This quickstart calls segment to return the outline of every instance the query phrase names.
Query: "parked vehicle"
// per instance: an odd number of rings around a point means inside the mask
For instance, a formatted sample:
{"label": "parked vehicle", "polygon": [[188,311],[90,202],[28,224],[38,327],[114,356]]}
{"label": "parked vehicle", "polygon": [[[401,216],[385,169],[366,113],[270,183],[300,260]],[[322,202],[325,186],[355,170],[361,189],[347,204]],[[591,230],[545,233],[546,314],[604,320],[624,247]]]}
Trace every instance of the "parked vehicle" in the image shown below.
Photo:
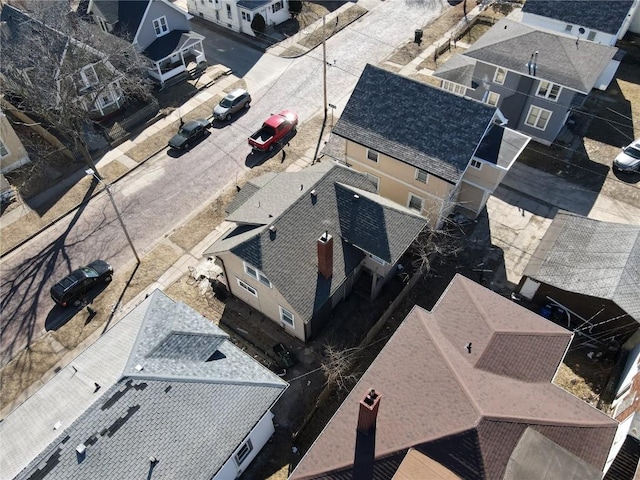
{"label": "parked vehicle", "polygon": [[248,109],[252,100],[250,95],[245,89],[236,89],[224,97],[214,109],[213,112],[213,116],[215,120],[230,120],[234,114],[243,109]]}
{"label": "parked vehicle", "polygon": [[178,133],[171,138],[168,143],[169,147],[179,150],[190,150],[188,149],[207,134],[207,129],[212,125],[208,120],[204,119],[193,120],[182,125]]}
{"label": "parked vehicle", "polygon": [[80,296],[99,283],[107,283],[111,281],[113,273],[113,268],[106,262],[102,260],[96,260],[87,265],[75,270],[57,283],[51,288],[50,293],[53,300],[63,308],[75,302]]}
{"label": "parked vehicle", "polygon": [[278,142],[282,140],[290,133],[295,132],[298,122],[297,114],[289,110],[285,110],[277,114],[272,115],[263,123],[262,127],[248,138],[248,142],[252,149],[262,151],[273,151]]}
{"label": "parked vehicle", "polygon": [[640,137],[631,143],[626,147],[624,147],[614,160],[613,164],[616,169],[625,172],[631,172],[633,171],[640,172]]}

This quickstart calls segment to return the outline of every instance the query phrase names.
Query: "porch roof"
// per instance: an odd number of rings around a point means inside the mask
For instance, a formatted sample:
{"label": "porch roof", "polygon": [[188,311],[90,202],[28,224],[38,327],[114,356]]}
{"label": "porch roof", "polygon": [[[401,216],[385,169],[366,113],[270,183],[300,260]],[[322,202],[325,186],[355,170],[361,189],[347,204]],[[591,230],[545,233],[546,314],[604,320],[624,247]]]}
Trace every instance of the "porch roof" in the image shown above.
{"label": "porch roof", "polygon": [[143,54],[151,60],[156,62],[203,40],[204,36],[192,31],[175,30],[157,39],[147,47]]}

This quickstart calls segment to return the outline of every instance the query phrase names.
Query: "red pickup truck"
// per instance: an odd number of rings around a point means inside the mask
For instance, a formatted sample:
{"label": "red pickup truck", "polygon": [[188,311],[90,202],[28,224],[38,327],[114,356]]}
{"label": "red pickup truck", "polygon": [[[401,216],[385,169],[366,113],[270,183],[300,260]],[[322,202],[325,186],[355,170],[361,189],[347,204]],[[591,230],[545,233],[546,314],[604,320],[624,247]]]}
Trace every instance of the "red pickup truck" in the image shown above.
{"label": "red pickup truck", "polygon": [[285,110],[277,114],[271,115],[263,124],[259,130],[251,135],[248,139],[249,144],[253,150],[266,151],[273,151],[277,143],[284,139],[289,133],[295,131],[298,123],[298,119],[297,114],[289,110]]}

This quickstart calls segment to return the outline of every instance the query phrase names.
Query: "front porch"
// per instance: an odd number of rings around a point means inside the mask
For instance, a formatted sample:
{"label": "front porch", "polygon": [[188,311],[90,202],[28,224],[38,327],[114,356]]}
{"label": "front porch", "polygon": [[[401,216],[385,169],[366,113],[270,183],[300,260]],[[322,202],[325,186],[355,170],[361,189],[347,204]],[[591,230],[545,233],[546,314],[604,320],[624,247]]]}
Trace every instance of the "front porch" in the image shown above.
{"label": "front porch", "polygon": [[187,72],[194,71],[202,65],[206,65],[206,58],[202,42],[204,37],[194,32],[173,31],[166,35],[159,38],[154,42],[145,50],[145,54],[153,63],[153,67],[147,70],[148,75],[156,82],[163,86],[169,80]]}

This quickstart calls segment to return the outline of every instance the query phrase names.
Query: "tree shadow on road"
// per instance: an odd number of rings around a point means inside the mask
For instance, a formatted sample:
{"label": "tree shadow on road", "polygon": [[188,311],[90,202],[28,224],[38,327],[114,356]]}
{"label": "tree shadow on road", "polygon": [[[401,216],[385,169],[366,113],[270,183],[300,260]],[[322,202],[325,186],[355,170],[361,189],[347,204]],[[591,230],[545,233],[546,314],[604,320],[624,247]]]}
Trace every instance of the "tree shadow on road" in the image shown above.
{"label": "tree shadow on road", "polygon": [[77,240],[72,244],[67,244],[68,236],[82,215],[97,185],[92,183],[64,232],[57,238],[44,247],[35,255],[24,259],[14,268],[3,272],[3,280],[0,286],[2,297],[0,301],[0,309],[3,313],[3,322],[0,331],[2,350],[0,358],[0,364],[4,365],[15,355],[18,350],[30,345],[36,334],[38,304],[41,298],[46,298],[48,292],[44,291],[46,279],[54,274],[58,262],[61,258],[70,272],[72,268],[72,260],[67,253],[68,248],[82,240]]}

